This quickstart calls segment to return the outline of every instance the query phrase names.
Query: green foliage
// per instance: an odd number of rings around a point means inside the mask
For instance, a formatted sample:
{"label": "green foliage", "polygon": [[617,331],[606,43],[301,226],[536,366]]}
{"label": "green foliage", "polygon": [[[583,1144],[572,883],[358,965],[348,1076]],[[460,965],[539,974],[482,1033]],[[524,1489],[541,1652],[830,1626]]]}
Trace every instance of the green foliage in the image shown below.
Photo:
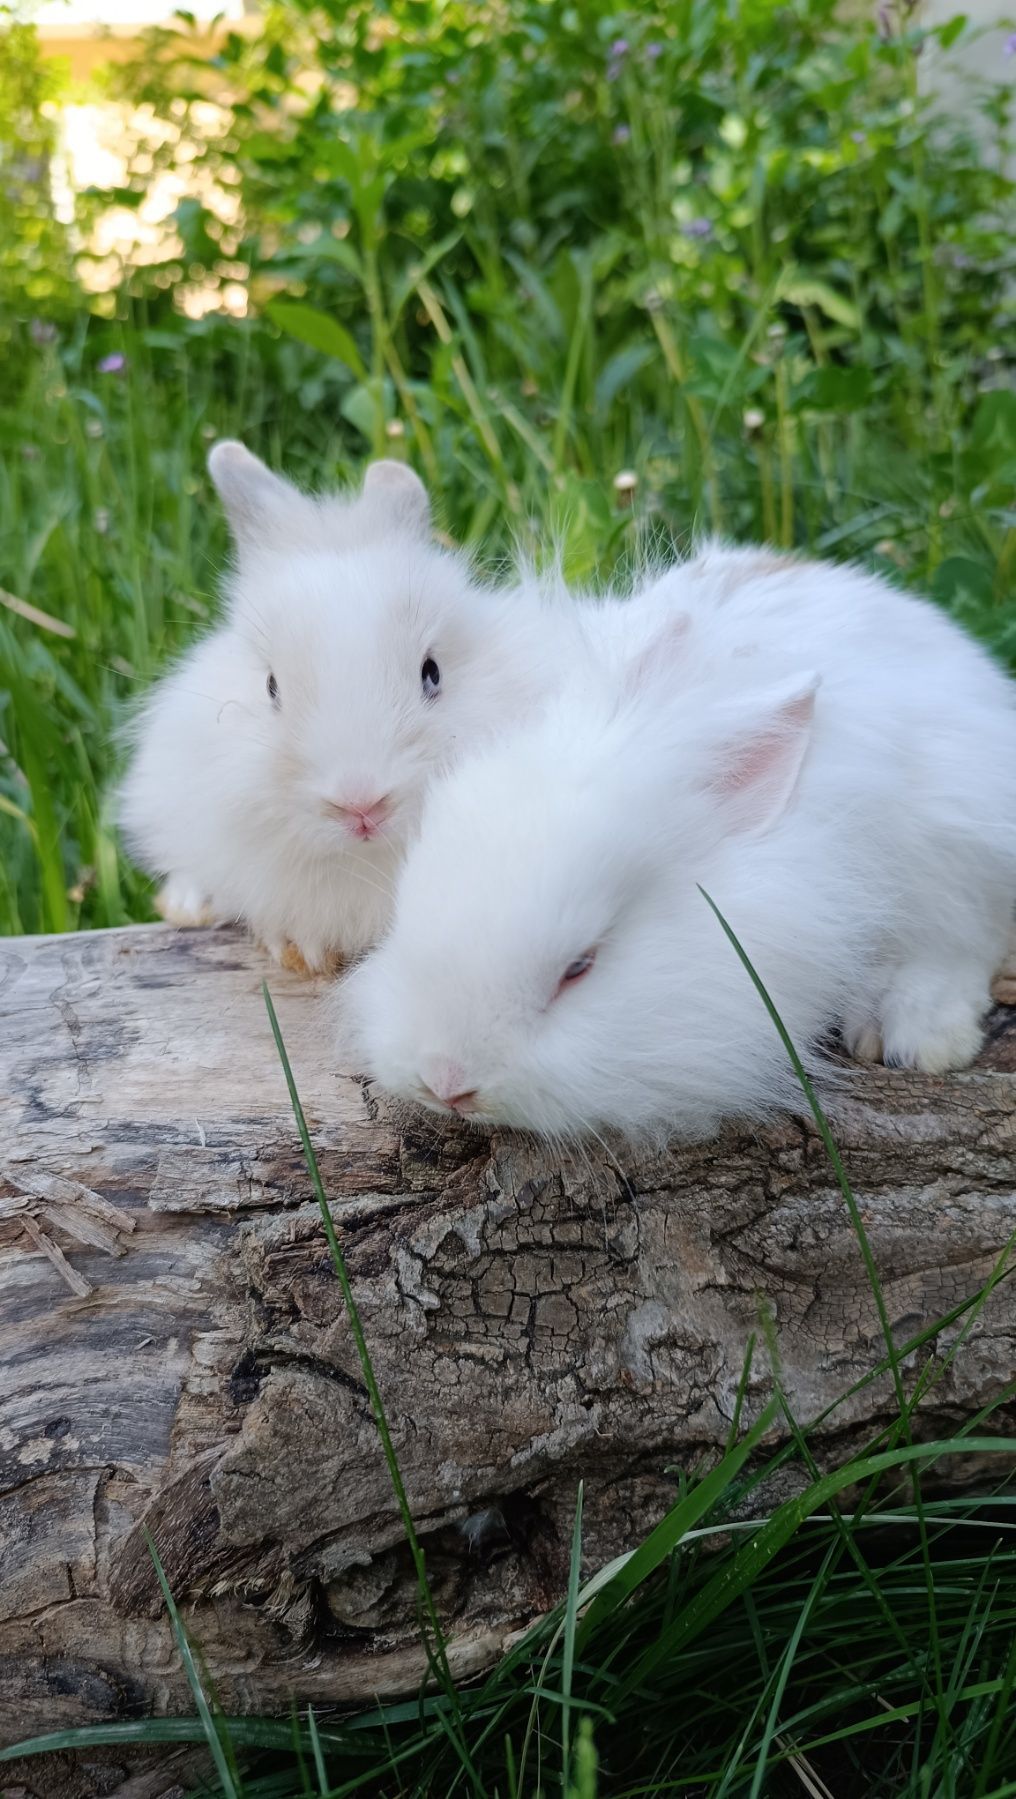
{"label": "green foliage", "polygon": [[[285,295],[267,310],[281,330],[334,357],[342,414],[376,454],[393,419],[457,513],[480,485],[516,521],[527,517],[549,471],[565,494],[633,462],[682,519],[783,542],[822,535],[856,487],[858,437],[870,422],[885,455],[918,459],[931,488],[902,552],[910,565],[936,565],[941,553],[938,508],[952,497],[955,443],[985,382],[1002,385],[1013,292],[999,277],[1011,261],[1012,185],[1001,172],[1007,130],[997,97],[972,97],[960,120],[937,113],[916,82],[919,54],[955,41],[961,20],[926,34],[903,12],[883,28],[826,0],[668,1],[625,16],[600,0],[568,5],[516,0],[492,11],[475,0],[300,4],[269,6],[261,32],[229,34],[211,79],[186,30],[161,36],[162,57],[145,60],[144,97],[198,137],[208,173],[230,183],[240,202],[240,225],[204,218],[204,245],[218,236],[248,269],[252,299]],[[223,82],[233,101],[218,133],[200,130],[192,106]],[[986,508],[988,564],[1006,524]],[[879,540],[859,524],[851,549]],[[346,330],[341,342],[307,305]]]}
{"label": "green foliage", "polygon": [[[1011,140],[1003,98],[978,96],[944,116],[918,90],[919,57],[956,39],[957,22],[926,34],[905,9],[875,21],[822,0],[665,0],[627,16],[598,1],[395,0],[383,11],[370,0],[284,1],[250,29],[225,31],[215,59],[184,16],[110,82],[154,109],[163,141],[139,147],[123,188],[81,202],[81,231],[110,203],[139,202],[160,167],[196,169],[203,185],[180,202],[162,260],[130,267],[116,296],[80,296],[73,323],[63,303],[70,271],[63,232],[47,212],[27,266],[50,282],[52,306],[6,289],[0,238],[0,336],[13,346],[0,375],[0,587],[69,627],[64,637],[0,607],[0,929],[60,928],[147,915],[146,887],[118,854],[108,797],[132,696],[212,615],[225,534],[202,467],[209,438],[227,430],[310,481],[355,477],[370,454],[405,454],[420,468],[448,530],[495,559],[517,538],[557,543],[573,579],[622,577],[647,552],[706,528],[866,561],[932,595],[1016,663],[1016,403],[1013,399],[1012,185],[1002,173]],[[0,38],[0,170],[19,132],[49,137],[45,82],[28,33]],[[183,285],[246,289],[247,317],[187,319],[177,304]],[[100,372],[111,351],[127,357],[122,372]]]}
{"label": "green foliage", "polygon": [[7,7],[0,5],[0,399],[17,394],[31,338],[43,343],[54,330],[53,316],[66,317],[77,296],[66,232],[56,218],[50,182],[54,135],[53,122],[44,109],[57,91],[53,73],[42,63],[33,27],[14,18]]}

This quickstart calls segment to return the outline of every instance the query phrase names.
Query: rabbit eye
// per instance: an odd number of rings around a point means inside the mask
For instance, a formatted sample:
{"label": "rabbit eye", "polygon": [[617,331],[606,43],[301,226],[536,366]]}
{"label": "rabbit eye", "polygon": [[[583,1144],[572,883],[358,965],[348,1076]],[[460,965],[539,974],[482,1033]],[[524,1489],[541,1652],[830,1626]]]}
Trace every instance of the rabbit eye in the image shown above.
{"label": "rabbit eye", "polygon": [[424,698],[433,699],[439,691],[441,678],[439,666],[433,658],[429,656],[423,661],[421,668],[421,682]]}
{"label": "rabbit eye", "polygon": [[279,706],[279,689],[277,679],[273,673],[269,673],[266,684],[268,695],[273,705]]}
{"label": "rabbit eye", "polygon": [[570,963],[561,977],[555,997],[561,993],[566,986],[573,985],[584,977],[593,967],[596,956],[596,950],[590,950]]}

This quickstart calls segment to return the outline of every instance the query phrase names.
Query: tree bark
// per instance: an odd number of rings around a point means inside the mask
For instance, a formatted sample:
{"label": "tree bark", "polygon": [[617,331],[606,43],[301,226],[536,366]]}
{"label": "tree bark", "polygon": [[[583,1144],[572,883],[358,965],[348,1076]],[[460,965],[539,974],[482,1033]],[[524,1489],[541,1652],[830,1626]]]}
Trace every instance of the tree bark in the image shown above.
{"label": "tree bark", "polygon": [[[749,1338],[769,1312],[792,1410],[807,1423],[879,1361],[884,1347],[857,1240],[816,1131],[797,1118],[662,1152],[594,1147],[564,1158],[528,1141],[410,1115],[335,1065],[318,988],[267,965],[242,934],[146,928],[0,943],[0,1742],[63,1726],[192,1710],[143,1535],[148,1528],[227,1712],[287,1710],[291,1703],[362,1702],[415,1689],[422,1675],[413,1571],[263,1006],[260,981],[268,975],[341,1239],[456,1671],[465,1678],[498,1656],[507,1636],[563,1596],[577,1480],[585,1481],[585,1553],[590,1568],[631,1545],[672,1500],[680,1474],[715,1456],[727,1439]],[[959,1304],[987,1280],[1016,1228],[1016,1014],[998,1011],[976,1069],[940,1079],[877,1069],[849,1071],[832,1109],[899,1343]],[[923,1433],[954,1428],[1013,1375],[1016,1300],[1001,1280],[954,1360],[958,1323],[939,1335],[940,1374],[920,1414]],[[891,1381],[880,1377],[839,1407],[813,1440],[820,1458],[837,1459],[894,1415]],[[744,1415],[756,1415],[771,1386],[766,1354],[755,1353]]]}

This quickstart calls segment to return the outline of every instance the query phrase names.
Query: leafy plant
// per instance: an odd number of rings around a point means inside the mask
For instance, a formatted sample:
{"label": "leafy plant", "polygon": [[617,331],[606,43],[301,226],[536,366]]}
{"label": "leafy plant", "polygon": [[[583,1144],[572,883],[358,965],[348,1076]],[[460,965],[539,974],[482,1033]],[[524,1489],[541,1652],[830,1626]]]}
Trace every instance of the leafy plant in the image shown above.
{"label": "leafy plant", "polygon": [[57,219],[50,177],[56,135],[49,107],[57,90],[53,71],[42,62],[33,28],[0,4],[0,399],[17,396],[30,350],[43,348],[55,334],[54,316],[66,318],[77,297],[70,248],[64,226]]}
{"label": "leafy plant", "polygon": [[[247,266],[251,302],[302,343],[333,359],[343,417],[375,455],[396,429],[436,485],[454,482],[453,465],[519,521],[548,475],[565,496],[635,462],[651,495],[680,518],[786,543],[819,538],[850,495],[855,550],[889,537],[903,567],[928,576],[942,559],[942,506],[956,505],[955,434],[985,384],[1004,385],[1012,310],[1007,117],[996,94],[972,95],[962,121],[944,116],[916,80],[921,53],[948,50],[965,30],[958,19],[929,33],[904,9],[877,22],[823,0],[667,2],[626,16],[600,0],[550,8],[534,0],[502,6],[496,34],[474,1],[393,0],[388,10],[331,1],[268,8],[261,32],[230,34],[211,77],[186,30],[162,34],[139,91],[197,139],[211,177],[237,182],[240,225],[205,222]],[[876,419],[885,468],[895,452],[921,463],[913,485],[929,484],[903,537],[859,448]],[[1007,523],[980,505],[981,564],[991,573]],[[196,123],[213,84],[232,100],[211,136]]]}
{"label": "leafy plant", "polygon": [[[409,455],[429,483],[442,524],[496,566],[517,538],[539,553],[553,540],[571,578],[595,585],[708,528],[862,561],[931,594],[1016,665],[1012,241],[1008,96],[997,89],[945,114],[916,80],[923,55],[948,56],[964,24],[926,29],[900,5],[873,17],[820,0],[663,0],[627,15],[600,1],[390,0],[287,0],[221,37],[216,54],[186,15],[107,79],[115,92],[154,111],[156,135],[139,128],[125,184],[78,198],[79,277],[94,278],[92,230],[105,208],[139,203],[165,167],[189,183],[154,262],[135,260],[111,294],[74,286],[67,237],[42,186],[4,188],[18,216],[0,252],[0,590],[0,727],[0,929],[59,929],[148,916],[148,889],[121,856],[111,806],[122,724],[147,681],[212,615],[226,538],[202,465],[211,437],[231,432],[311,484],[355,477],[370,454]],[[52,83],[26,26],[0,36],[0,170],[17,168],[21,141],[50,145]],[[245,317],[185,312],[228,292],[245,300]]]}

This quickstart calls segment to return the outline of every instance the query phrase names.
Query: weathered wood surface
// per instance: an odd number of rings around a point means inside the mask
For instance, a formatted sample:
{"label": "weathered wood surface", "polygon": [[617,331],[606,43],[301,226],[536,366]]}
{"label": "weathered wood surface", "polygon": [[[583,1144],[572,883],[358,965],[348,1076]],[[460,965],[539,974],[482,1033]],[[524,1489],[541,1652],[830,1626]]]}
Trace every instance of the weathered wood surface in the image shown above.
{"label": "weathered wood surface", "polygon": [[[141,1530],[147,1524],[229,1711],[357,1699],[411,1689],[421,1674],[411,1568],[262,1004],[262,957],[239,934],[148,928],[0,945],[0,1741],[63,1725],[190,1709]],[[620,1550],[668,1503],[679,1470],[713,1454],[726,1436],[747,1341],[764,1300],[776,1323],[785,1382],[798,1417],[809,1420],[880,1358],[880,1334],[856,1241],[815,1132],[799,1121],[658,1154],[588,1152],[564,1163],[533,1144],[400,1114],[335,1065],[317,987],[276,970],[270,980],[342,1238],[427,1560],[463,1676],[496,1656],[504,1637],[561,1596],[577,1479],[586,1480],[586,1549],[591,1566]],[[978,1289],[1016,1229],[1016,1014],[999,1012],[977,1069],[941,1080],[868,1069],[850,1076],[834,1118],[901,1341]],[[1004,1280],[929,1397],[922,1429],[948,1427],[996,1394],[1016,1367],[1016,1297]],[[836,1412],[825,1443],[831,1457],[891,1414],[890,1383],[878,1381]],[[748,1411],[767,1393],[764,1357],[757,1358]],[[486,1529],[461,1526],[486,1511]]]}

